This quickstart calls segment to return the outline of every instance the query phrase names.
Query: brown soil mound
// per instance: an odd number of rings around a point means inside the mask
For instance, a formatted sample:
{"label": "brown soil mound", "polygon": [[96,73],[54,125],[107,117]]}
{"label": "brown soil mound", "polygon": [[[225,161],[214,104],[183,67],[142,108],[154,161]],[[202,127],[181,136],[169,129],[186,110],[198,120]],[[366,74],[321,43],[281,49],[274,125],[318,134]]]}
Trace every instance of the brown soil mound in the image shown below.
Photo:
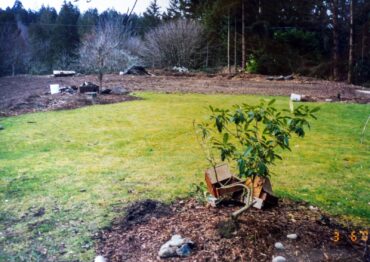
{"label": "brown soil mound", "polygon": [[127,95],[98,95],[94,102],[84,94],[72,94],[60,93],[62,94],[49,95],[51,94],[32,95],[20,102],[17,101],[9,103],[8,107],[0,111],[0,116],[11,116],[40,111],[61,110],[73,109],[91,105],[96,104],[105,104],[116,103],[135,100],[139,98],[133,96]]}
{"label": "brown soil mound", "polygon": [[[279,206],[265,210],[250,209],[239,217],[238,222],[234,223],[229,220],[231,212],[239,208],[234,206],[215,208],[205,207],[192,199],[187,201],[180,201],[174,204],[170,208],[154,203],[155,209],[150,202],[142,202],[129,207],[126,218],[116,220],[111,228],[102,231],[99,235],[96,247],[97,253],[102,255],[110,261],[159,261],[158,253],[160,246],[170,239],[172,235],[177,234],[190,239],[196,243],[196,247],[190,257],[165,259],[168,261],[271,261],[273,256],[283,255],[289,261],[369,261],[368,245],[362,240],[351,241],[350,235],[353,228],[345,229],[336,223],[330,218],[318,210],[312,210],[304,203],[299,203],[286,200],[279,201]],[[278,250],[273,246],[277,241],[284,244],[284,250]],[[335,230],[339,232],[340,240],[335,243],[333,239]],[[288,239],[287,234],[296,233],[299,237],[295,240]],[[130,223],[139,218],[139,223]],[[143,214],[144,220],[140,218]]]}

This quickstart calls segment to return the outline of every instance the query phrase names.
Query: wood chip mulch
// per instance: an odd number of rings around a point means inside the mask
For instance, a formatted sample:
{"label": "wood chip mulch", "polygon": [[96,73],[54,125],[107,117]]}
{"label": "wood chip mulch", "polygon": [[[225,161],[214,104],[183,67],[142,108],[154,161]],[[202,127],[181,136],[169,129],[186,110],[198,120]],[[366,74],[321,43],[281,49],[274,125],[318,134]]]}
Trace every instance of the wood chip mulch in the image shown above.
{"label": "wood chip mulch", "polygon": [[[97,255],[102,255],[109,261],[159,261],[158,252],[162,244],[168,241],[172,235],[177,234],[190,239],[196,243],[196,248],[188,258],[170,258],[163,261],[272,261],[273,256],[283,256],[289,261],[370,261],[369,246],[369,241],[365,242],[359,238],[355,241],[350,240],[351,231],[359,229],[341,226],[323,212],[309,206],[305,203],[286,200],[279,200],[278,206],[265,210],[250,209],[240,216],[236,224],[230,218],[230,214],[241,207],[235,206],[223,206],[216,208],[208,207],[192,199],[187,200],[180,200],[169,206],[156,201],[148,200],[135,203],[126,209],[125,216],[117,218],[110,228],[101,231],[98,235],[96,243],[96,249]],[[273,246],[277,242],[281,242],[284,246],[284,250],[278,250]],[[298,237],[295,241],[288,239],[287,234],[297,233]],[[339,232],[340,240],[335,243],[333,239],[335,230]]]}

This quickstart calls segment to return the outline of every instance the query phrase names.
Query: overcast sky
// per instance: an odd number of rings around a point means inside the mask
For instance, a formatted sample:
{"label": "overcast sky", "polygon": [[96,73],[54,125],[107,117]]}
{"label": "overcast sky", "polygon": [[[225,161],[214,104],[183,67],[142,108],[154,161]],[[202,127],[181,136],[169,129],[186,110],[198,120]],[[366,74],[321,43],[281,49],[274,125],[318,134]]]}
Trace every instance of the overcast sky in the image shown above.
{"label": "overcast sky", "polygon": [[[118,11],[122,13],[126,13],[129,7],[131,9],[135,1],[136,0],[92,0],[88,2],[85,0],[79,0],[78,2],[70,1],[75,5],[83,12],[90,8],[97,8],[101,12],[109,8],[113,8]],[[43,5],[47,6],[48,5],[55,8],[58,12],[64,0],[48,0],[50,1],[42,0],[21,0],[22,3],[25,9],[37,10]],[[138,0],[137,4],[134,11],[137,13],[143,13],[149,5],[152,0]],[[14,3],[14,0],[0,0],[0,8],[12,7]],[[164,10],[168,7],[169,0],[158,0],[158,5]]]}

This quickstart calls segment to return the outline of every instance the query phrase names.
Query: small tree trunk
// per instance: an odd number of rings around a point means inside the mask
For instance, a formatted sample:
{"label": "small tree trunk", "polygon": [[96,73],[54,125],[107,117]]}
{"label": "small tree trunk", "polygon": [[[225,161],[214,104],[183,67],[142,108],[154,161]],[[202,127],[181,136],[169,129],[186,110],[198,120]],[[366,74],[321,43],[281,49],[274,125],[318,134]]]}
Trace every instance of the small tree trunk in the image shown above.
{"label": "small tree trunk", "polygon": [[230,60],[230,10],[229,8],[228,15],[228,34],[227,39],[228,37],[227,44],[227,57],[228,71],[229,75],[231,73]]}
{"label": "small tree trunk", "polygon": [[354,7],[355,3],[353,2],[356,0],[351,0],[350,7],[350,27],[349,46],[349,51],[348,70],[348,75],[347,79],[348,83],[352,84],[353,82],[353,74],[354,54]]}
{"label": "small tree trunk", "polygon": [[12,63],[12,76],[15,76],[15,63]]}
{"label": "small tree trunk", "polygon": [[339,61],[339,32],[338,13],[338,0],[332,0],[332,4],[333,22],[333,79],[338,81],[339,77],[339,71],[338,67]]}
{"label": "small tree trunk", "polygon": [[100,94],[102,90],[103,80],[103,73],[101,72],[100,71],[98,75],[99,83],[99,92]]}
{"label": "small tree trunk", "polygon": [[245,61],[246,55],[246,47],[245,30],[245,14],[244,0],[242,0],[242,64],[241,66],[243,71],[244,71],[246,64],[246,59]]}

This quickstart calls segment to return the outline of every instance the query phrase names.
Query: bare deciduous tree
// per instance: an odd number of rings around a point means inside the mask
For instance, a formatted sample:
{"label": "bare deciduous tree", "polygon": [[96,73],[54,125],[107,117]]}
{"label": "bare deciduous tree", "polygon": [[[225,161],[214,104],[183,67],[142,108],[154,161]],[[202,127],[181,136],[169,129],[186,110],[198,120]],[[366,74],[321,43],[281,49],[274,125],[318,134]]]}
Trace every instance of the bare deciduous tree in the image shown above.
{"label": "bare deciduous tree", "polygon": [[83,41],[79,51],[80,57],[80,66],[89,73],[93,73],[98,75],[98,77],[100,88],[102,88],[103,78],[104,74],[125,69],[129,66],[137,62],[137,58],[131,55],[124,47],[124,43],[129,39],[129,32],[122,27],[122,23],[115,21],[104,21],[99,23],[95,30],[91,34],[87,35]]}
{"label": "bare deciduous tree", "polygon": [[180,19],[178,20],[169,22],[158,27],[152,30],[145,35],[145,49],[143,55],[149,64],[162,67],[171,66],[178,66],[193,67],[197,64],[196,56],[202,51],[203,37],[203,28],[197,21],[191,20]]}

